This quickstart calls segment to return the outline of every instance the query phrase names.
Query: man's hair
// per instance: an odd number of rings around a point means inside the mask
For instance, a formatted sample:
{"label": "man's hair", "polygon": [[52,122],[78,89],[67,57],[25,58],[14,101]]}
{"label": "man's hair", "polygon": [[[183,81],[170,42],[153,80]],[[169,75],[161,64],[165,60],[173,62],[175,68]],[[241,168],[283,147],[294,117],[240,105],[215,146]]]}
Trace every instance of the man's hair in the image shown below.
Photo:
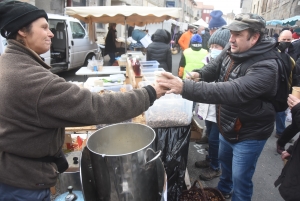
{"label": "man's hair", "polygon": [[260,35],[258,41],[260,41],[264,36],[264,32],[256,30],[249,28],[251,29],[247,29],[248,31],[248,40],[251,40],[249,39],[257,33]]}

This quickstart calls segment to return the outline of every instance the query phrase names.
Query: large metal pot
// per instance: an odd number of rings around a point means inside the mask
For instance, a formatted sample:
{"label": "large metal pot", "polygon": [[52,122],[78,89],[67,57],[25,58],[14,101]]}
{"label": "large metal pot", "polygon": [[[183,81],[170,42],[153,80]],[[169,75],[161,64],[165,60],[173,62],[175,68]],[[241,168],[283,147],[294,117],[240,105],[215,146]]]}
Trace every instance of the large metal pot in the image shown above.
{"label": "large metal pot", "polygon": [[105,127],[97,131],[88,138],[87,145],[83,152],[81,162],[81,179],[84,197],[86,201],[94,200],[109,201],[157,201],[161,199],[165,179],[163,165],[159,157],[161,152],[155,153],[150,147],[155,138],[155,133],[153,129],[145,125],[130,123],[122,123]]}

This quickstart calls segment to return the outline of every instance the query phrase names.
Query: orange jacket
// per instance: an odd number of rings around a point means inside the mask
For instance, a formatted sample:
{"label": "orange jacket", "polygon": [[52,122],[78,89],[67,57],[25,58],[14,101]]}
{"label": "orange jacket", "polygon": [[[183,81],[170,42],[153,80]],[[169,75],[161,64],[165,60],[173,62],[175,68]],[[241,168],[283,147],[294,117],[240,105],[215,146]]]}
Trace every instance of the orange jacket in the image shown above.
{"label": "orange jacket", "polygon": [[190,41],[193,35],[193,32],[192,34],[189,30],[184,33],[182,35],[178,41],[179,44],[182,50],[184,50],[188,48],[189,48]]}

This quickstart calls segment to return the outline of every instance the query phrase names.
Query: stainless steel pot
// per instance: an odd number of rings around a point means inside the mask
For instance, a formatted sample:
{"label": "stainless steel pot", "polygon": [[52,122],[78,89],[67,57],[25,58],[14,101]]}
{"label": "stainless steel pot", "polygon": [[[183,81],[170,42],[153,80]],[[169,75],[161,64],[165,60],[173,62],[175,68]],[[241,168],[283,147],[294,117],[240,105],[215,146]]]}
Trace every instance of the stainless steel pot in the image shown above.
{"label": "stainless steel pot", "polygon": [[80,177],[80,165],[81,151],[73,151],[75,152],[70,152],[65,154],[67,160],[69,165],[69,168],[64,172],[60,174],[59,175],[59,188],[61,193],[69,191],[68,190],[68,188],[69,186],[73,186],[73,190],[76,190],[81,191],[82,189]]}
{"label": "stainless steel pot", "polygon": [[105,201],[155,201],[161,200],[161,196],[163,191],[163,187],[165,182],[163,165],[159,157],[161,152],[154,152],[150,147],[155,138],[155,133],[153,129],[145,125],[130,123],[122,123],[105,127],[97,131],[91,135],[87,142],[87,148],[84,149],[81,161],[81,179],[84,197],[86,201],[98,200]]}

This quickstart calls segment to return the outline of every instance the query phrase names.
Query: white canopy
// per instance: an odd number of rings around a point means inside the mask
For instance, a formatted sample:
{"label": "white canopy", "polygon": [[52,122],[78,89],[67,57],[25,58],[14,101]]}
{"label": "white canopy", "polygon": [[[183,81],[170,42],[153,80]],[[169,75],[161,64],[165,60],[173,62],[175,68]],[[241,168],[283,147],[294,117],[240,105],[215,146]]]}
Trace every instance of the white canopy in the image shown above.
{"label": "white canopy", "polygon": [[199,26],[203,26],[207,28],[208,26],[208,25],[204,20],[200,18],[199,20],[191,24]]}
{"label": "white canopy", "polygon": [[[171,7],[172,8],[160,7],[154,7],[132,6],[91,6],[87,7],[66,7],[66,14],[73,17],[85,22],[89,24],[89,36],[90,40],[95,40],[95,26],[93,26],[93,23],[113,23],[125,25],[127,24],[131,26],[143,26],[150,23],[157,23],[162,22],[169,19],[175,19],[180,17],[181,8],[177,8]],[[126,50],[127,41],[127,37],[125,37],[125,52]]]}
{"label": "white canopy", "polygon": [[123,24],[123,25],[127,24],[131,26],[143,26],[150,23],[155,23],[162,22],[169,19],[175,19],[180,17],[181,8],[152,7],[134,6],[91,6],[89,7],[66,7],[66,14],[73,17],[78,19],[87,23],[93,22],[94,23],[112,23]]}

